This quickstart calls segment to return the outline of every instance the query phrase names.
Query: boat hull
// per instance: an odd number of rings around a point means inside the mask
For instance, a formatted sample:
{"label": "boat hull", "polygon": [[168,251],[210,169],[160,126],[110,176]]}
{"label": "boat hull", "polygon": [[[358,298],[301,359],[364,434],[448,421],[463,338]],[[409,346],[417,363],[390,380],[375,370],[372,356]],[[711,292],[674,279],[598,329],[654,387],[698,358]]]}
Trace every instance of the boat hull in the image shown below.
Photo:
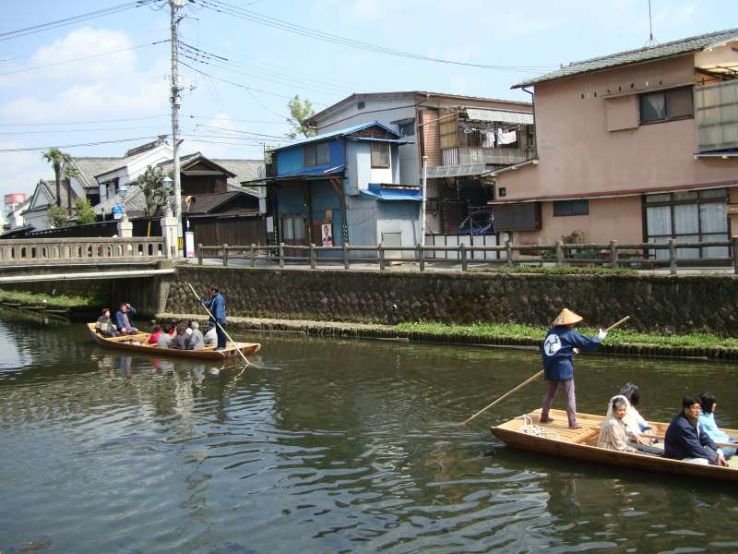
{"label": "boat hull", "polygon": [[151,334],[141,332],[135,335],[121,337],[107,338],[96,333],[94,323],[87,324],[88,331],[97,344],[109,348],[148,355],[155,356],[176,357],[197,360],[222,361],[239,356],[238,351],[248,356],[259,351],[262,346],[258,343],[229,343],[225,349],[217,350],[213,347],[207,347],[201,350],[186,350],[163,348],[152,345],[145,344]]}
{"label": "boat hull", "polygon": [[[589,414],[578,414],[578,422],[584,426],[581,430],[569,430],[566,425],[566,414],[562,411],[552,410],[553,424],[543,424],[539,422],[540,409],[526,415],[533,424],[544,433],[542,437],[523,432],[524,422],[519,418],[491,428],[491,432],[508,446],[532,452],[576,460],[634,469],[659,472],[701,478],[734,481],[738,481],[738,468],[699,465],[651,455],[620,452],[595,446],[600,424],[603,418]],[[665,429],[668,424],[655,422],[657,432]]]}

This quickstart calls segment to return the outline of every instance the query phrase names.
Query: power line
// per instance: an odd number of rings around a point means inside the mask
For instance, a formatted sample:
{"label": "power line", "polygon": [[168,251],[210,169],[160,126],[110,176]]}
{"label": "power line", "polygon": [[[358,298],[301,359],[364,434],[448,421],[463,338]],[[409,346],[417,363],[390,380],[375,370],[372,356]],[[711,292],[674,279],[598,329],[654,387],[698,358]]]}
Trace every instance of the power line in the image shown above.
{"label": "power line", "polygon": [[[229,117],[229,121],[234,121],[255,124],[268,124],[281,125],[286,124],[284,120],[275,121],[271,120],[265,120],[243,119],[233,118]],[[201,119],[214,121],[216,118],[212,116],[188,115],[184,117],[192,119]]]}
{"label": "power line", "polygon": [[137,126],[139,127],[118,127],[96,128],[72,129],[35,130],[29,131],[30,130],[18,131],[0,131],[0,135],[18,135],[41,134],[66,133],[91,132],[123,131],[134,130],[150,130],[158,127],[145,126],[147,127]]}
{"label": "power line", "polygon": [[145,43],[129,47],[102,52],[81,57],[57,61],[52,63],[34,66],[4,73],[0,73],[0,77],[51,67],[55,67],[59,65],[76,62],[89,59],[142,48],[170,42],[169,39],[162,40],[149,43]]}
{"label": "power line", "polygon": [[122,139],[81,143],[62,145],[52,145],[28,147],[0,149],[0,153],[14,152],[47,150],[53,148],[64,149],[87,146],[94,146],[106,144],[112,144],[145,140],[149,140],[153,137],[149,136],[139,137],[134,137]]}
{"label": "power line", "polygon": [[150,4],[158,0],[138,0],[129,2],[94,11],[81,14],[58,20],[48,22],[6,32],[0,34],[0,41],[23,37],[32,34],[92,19],[97,18]]}
{"label": "power line", "polygon": [[205,128],[226,131],[233,133],[237,133],[244,134],[273,139],[283,140],[288,137],[285,136],[257,133],[252,132],[243,130],[217,126],[200,124],[196,124],[194,129],[201,128]]}
{"label": "power line", "polygon": [[107,119],[80,121],[50,122],[38,123],[40,122],[26,123],[0,123],[0,127],[36,126],[76,125],[93,124],[120,122],[137,121],[160,118],[163,117],[168,117],[168,114],[161,114],[157,115],[129,118]]}
{"label": "power line", "polygon": [[290,100],[292,97],[277,93],[256,88],[240,83],[232,81],[212,75],[188,64],[184,62],[180,62],[180,64],[200,74],[216,80],[221,81],[246,90],[250,92],[257,92]]}
{"label": "power line", "polygon": [[472,63],[427,56],[399,50],[324,32],[319,30],[299,25],[283,20],[265,15],[218,0],[189,0],[193,3],[198,3],[214,11],[241,18],[255,23],[298,35],[365,51],[423,61],[462,66],[502,71],[525,72],[539,71],[549,68],[544,66],[512,66]]}

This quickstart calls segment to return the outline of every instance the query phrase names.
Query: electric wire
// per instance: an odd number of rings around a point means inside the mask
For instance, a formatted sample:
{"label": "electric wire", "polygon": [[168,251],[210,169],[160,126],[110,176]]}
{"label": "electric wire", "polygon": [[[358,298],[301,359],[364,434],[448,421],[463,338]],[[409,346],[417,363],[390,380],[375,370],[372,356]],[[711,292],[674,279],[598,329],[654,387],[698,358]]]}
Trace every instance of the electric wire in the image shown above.
{"label": "electric wire", "polygon": [[137,1],[128,2],[110,7],[65,18],[14,30],[0,33],[0,41],[24,37],[36,33],[44,31],[109,15],[150,4],[159,0],[135,0]]}
{"label": "electric wire", "polygon": [[157,45],[170,42],[169,38],[162,40],[156,41],[149,43],[145,43],[129,47],[106,51],[81,57],[57,61],[52,63],[29,67],[4,73],[0,73],[0,77],[12,75],[45,68],[86,60],[122,52],[134,50]]}
{"label": "electric wire", "polygon": [[416,60],[485,69],[503,71],[522,72],[527,73],[549,69],[549,66],[511,66],[495,64],[485,64],[465,62],[417,54],[332,34],[316,29],[295,24],[288,21],[268,16],[218,0],[189,0],[194,4],[200,4],[211,10],[243,19],[262,25],[310,38],[365,51]]}
{"label": "electric wire", "polygon": [[139,121],[167,117],[167,118],[171,116],[168,114],[160,114],[147,116],[126,118],[106,119],[79,121],[51,122],[42,122],[6,123],[0,123],[0,127],[38,126],[78,125],[90,124],[109,123],[120,122]]}
{"label": "electric wire", "polygon": [[27,147],[9,148],[4,148],[0,149],[0,153],[4,153],[30,151],[36,151],[47,150],[53,148],[65,149],[79,147],[96,146],[106,144],[113,144],[137,141],[145,140],[149,140],[153,137],[149,136],[110,140],[61,145],[51,145]]}

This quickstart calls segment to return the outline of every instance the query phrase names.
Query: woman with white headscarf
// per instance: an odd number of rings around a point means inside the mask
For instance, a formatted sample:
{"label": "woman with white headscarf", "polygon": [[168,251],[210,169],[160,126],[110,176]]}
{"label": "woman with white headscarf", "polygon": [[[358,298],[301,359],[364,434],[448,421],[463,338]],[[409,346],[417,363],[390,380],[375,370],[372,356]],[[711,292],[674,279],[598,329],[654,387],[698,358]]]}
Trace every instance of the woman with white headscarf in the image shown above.
{"label": "woman with white headscarf", "polygon": [[610,399],[608,406],[607,415],[601,426],[600,432],[597,445],[599,447],[627,453],[637,453],[639,451],[629,445],[627,426],[624,421],[629,404],[628,400],[623,395],[616,395]]}

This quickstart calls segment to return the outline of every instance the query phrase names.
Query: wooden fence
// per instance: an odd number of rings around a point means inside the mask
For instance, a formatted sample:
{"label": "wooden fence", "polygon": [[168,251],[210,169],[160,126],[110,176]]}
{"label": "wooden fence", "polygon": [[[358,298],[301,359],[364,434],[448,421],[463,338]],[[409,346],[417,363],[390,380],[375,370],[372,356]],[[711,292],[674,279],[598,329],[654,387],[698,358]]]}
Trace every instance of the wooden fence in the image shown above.
{"label": "wooden fence", "polygon": [[[230,246],[226,244],[215,246],[198,245],[198,263],[202,264],[204,258],[221,258],[224,266],[234,259],[246,260],[251,267],[259,263],[275,264],[282,268],[287,264],[305,264],[314,269],[322,265],[341,265],[348,270],[352,263],[365,263],[378,264],[380,270],[385,270],[392,263],[417,263],[420,271],[424,271],[427,263],[436,266],[459,266],[461,271],[467,271],[470,266],[505,265],[550,265],[557,266],[568,265],[644,269],[668,268],[671,274],[678,274],[678,267],[733,267],[734,273],[738,274],[738,236],[729,241],[679,242],[673,239],[665,243],[643,243],[621,244],[615,241],[605,244],[566,244],[561,242],[545,245],[515,245],[508,241],[499,246],[468,246],[463,243],[453,246],[422,246],[410,247],[360,246],[347,244],[335,247],[288,245],[266,245]],[[716,247],[725,248],[729,255],[725,257],[707,258],[679,257],[680,251]],[[402,252],[414,252],[414,259],[402,258]],[[472,259],[473,253],[484,253],[483,259]]]}

